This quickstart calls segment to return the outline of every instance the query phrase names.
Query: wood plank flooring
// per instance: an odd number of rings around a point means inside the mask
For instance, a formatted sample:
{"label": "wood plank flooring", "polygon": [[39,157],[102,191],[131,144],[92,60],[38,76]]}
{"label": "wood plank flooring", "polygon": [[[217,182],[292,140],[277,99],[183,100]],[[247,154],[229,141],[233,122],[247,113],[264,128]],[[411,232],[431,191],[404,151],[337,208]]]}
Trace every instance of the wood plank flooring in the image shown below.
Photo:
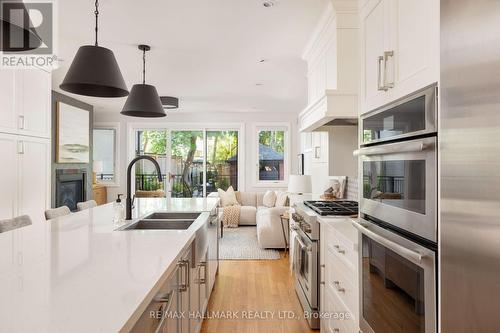
{"label": "wood plank flooring", "polygon": [[[288,257],[283,257],[283,252],[280,260],[220,260],[219,273],[209,302],[208,309],[209,318],[205,319],[201,331],[203,333],[213,333],[236,332],[240,333],[279,332],[287,333],[318,332],[310,329],[306,321],[303,317],[303,312],[295,292],[293,279],[290,273]],[[234,318],[215,318],[223,312],[231,312]],[[286,318],[289,314],[295,319]]]}

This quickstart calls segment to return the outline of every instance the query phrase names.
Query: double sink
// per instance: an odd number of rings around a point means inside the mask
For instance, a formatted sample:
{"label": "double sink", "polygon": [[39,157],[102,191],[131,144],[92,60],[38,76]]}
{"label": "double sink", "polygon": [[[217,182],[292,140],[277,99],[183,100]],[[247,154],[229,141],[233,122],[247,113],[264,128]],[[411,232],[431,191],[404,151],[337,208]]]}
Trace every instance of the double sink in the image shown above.
{"label": "double sink", "polygon": [[184,213],[162,212],[155,212],[147,216],[118,229],[116,229],[120,231],[139,230],[185,230],[189,228],[198,217],[202,213]]}

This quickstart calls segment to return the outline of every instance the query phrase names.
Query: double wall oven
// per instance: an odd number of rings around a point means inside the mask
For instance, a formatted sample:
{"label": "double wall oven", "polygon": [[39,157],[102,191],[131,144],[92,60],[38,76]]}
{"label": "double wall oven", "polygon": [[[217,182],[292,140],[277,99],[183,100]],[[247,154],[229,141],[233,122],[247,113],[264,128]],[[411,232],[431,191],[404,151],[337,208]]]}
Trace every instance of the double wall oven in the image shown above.
{"label": "double wall oven", "polygon": [[357,152],[360,158],[363,178],[360,206],[360,218],[354,221],[354,225],[360,232],[360,328],[364,333],[375,332],[413,332],[428,333],[437,331],[437,282],[437,131],[437,86],[431,86],[389,105],[362,116],[361,121],[361,147]]}

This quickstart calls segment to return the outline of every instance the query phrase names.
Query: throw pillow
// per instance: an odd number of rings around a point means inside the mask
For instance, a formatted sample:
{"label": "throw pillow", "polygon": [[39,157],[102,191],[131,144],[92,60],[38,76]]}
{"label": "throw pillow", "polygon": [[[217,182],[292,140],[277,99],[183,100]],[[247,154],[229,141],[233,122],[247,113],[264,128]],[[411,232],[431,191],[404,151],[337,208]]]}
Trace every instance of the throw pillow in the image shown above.
{"label": "throw pillow", "polygon": [[263,205],[270,208],[275,206],[276,198],[276,193],[273,191],[268,190],[264,195],[263,200]]}
{"label": "throw pillow", "polygon": [[288,193],[283,191],[276,191],[276,199],[275,206],[278,207],[286,207],[287,205]]}
{"label": "throw pillow", "polygon": [[228,191],[221,190],[223,189],[218,189],[219,199],[220,197],[220,203],[222,207],[232,206],[235,205],[239,205],[238,200],[237,202],[236,196],[234,190],[232,186],[231,186],[226,190]]}

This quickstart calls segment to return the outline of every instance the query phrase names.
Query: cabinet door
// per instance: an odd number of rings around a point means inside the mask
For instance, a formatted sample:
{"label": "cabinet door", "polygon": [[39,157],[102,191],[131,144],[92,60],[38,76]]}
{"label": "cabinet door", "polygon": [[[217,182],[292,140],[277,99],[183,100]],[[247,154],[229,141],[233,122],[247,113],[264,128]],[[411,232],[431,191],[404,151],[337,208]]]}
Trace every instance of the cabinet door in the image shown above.
{"label": "cabinet door", "polygon": [[44,211],[49,207],[50,189],[50,140],[28,137],[24,137],[18,136],[18,142],[20,151],[18,168],[19,172],[18,181],[18,215],[28,215],[34,220],[44,220]]}
{"label": "cabinet door", "polygon": [[16,216],[17,206],[16,208],[17,188],[17,179],[18,171],[17,164],[18,156],[17,135],[0,134],[0,154],[3,160],[0,175],[0,219],[7,219]]}
{"label": "cabinet door", "polygon": [[362,53],[361,60],[362,58],[362,102],[361,113],[364,113],[384,104],[385,91],[378,88],[383,84],[383,61],[378,58],[383,57],[388,41],[387,33],[388,29],[388,9],[387,0],[371,0],[364,8],[361,14],[361,25],[362,43],[361,47]]}
{"label": "cabinet door", "polygon": [[20,133],[26,135],[39,137],[50,138],[51,110],[51,75],[41,70],[35,69],[30,70],[24,70],[19,72],[20,80],[18,80],[18,114],[21,118],[20,123]]}
{"label": "cabinet door", "polygon": [[391,44],[390,51],[394,52],[393,58],[388,63],[388,77],[394,77],[394,88],[389,91],[392,101],[438,81],[439,73],[439,1],[429,0],[391,0],[390,12],[391,16]]}
{"label": "cabinet door", "polygon": [[208,294],[209,294],[207,285],[208,281],[208,273],[207,269],[208,259],[208,247],[200,263],[199,276],[198,280],[200,288],[199,291],[199,306],[200,304],[199,311],[204,312],[207,307],[208,303]]}
{"label": "cabinet door", "polygon": [[328,161],[328,132],[313,132],[313,143],[312,148],[313,158],[313,162],[320,163],[327,163]]}
{"label": "cabinet door", "polygon": [[190,332],[190,318],[189,314],[191,305],[191,293],[195,292],[196,287],[193,283],[192,275],[193,276],[191,269],[193,260],[192,255],[192,248],[190,247],[188,251],[186,251],[182,258],[183,263],[179,269],[180,279],[180,284],[187,286],[186,290],[180,290],[179,295],[179,310],[181,314],[185,314],[179,320],[179,333],[186,333]]}
{"label": "cabinet door", "polygon": [[9,69],[2,69],[0,72],[0,100],[2,104],[0,111],[0,132],[11,133],[16,133],[18,125],[15,101],[16,92],[15,89],[16,86],[15,81],[15,70]]}

